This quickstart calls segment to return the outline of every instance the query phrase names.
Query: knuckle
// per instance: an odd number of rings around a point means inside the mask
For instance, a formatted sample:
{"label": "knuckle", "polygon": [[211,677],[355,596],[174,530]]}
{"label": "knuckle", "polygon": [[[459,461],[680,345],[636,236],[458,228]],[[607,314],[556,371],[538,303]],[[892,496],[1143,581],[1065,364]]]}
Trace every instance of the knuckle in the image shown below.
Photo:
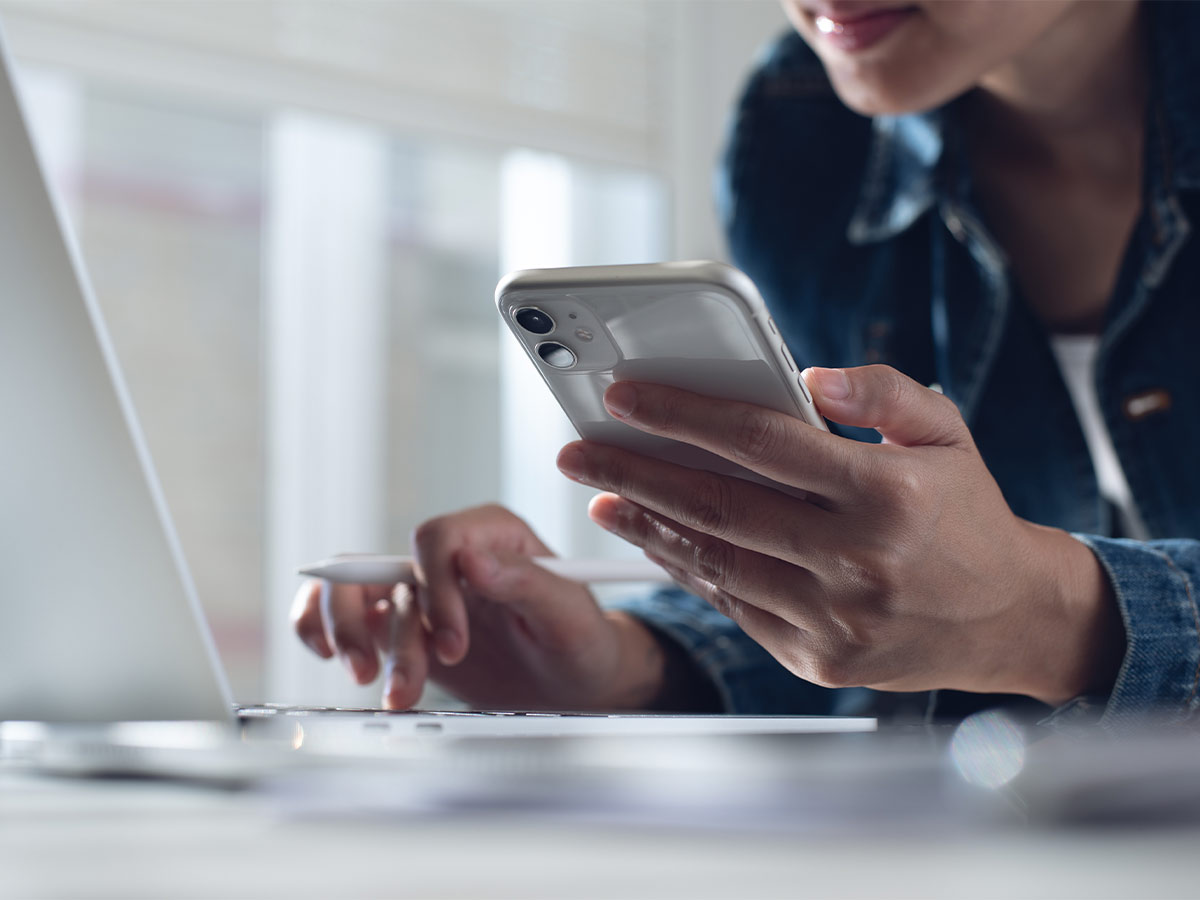
{"label": "knuckle", "polygon": [[600,468],[604,475],[595,479],[597,485],[619,495],[627,496],[631,490],[630,472],[625,460],[616,454],[605,453]]}
{"label": "knuckle", "polygon": [[919,392],[912,390],[913,383],[905,376],[891,367],[883,366],[880,370],[878,388],[875,394],[875,406],[879,417],[898,417],[908,420],[915,414],[920,403]]}
{"label": "knuckle", "polygon": [[698,480],[689,498],[684,517],[685,522],[701,532],[723,538],[728,532],[731,517],[732,495],[729,484],[720,476],[708,476]]}
{"label": "knuckle", "polygon": [[834,593],[858,598],[875,595],[887,587],[887,575],[872,552],[861,550],[852,554],[841,554],[829,560],[829,576]]}
{"label": "knuckle", "polygon": [[906,412],[914,399],[909,388],[911,381],[896,369],[890,366],[877,364],[865,367],[869,392],[878,408],[895,411]]}
{"label": "knuckle", "polygon": [[733,560],[733,550],[725,541],[715,540],[696,544],[693,551],[693,565],[698,576],[708,582],[718,587],[727,583]]}
{"label": "knuckle", "polygon": [[670,433],[677,431],[683,418],[683,411],[678,397],[669,391],[657,398],[656,409],[656,423],[659,428]]}
{"label": "knuckle", "polygon": [[890,542],[875,548],[869,568],[871,575],[868,585],[872,588],[871,599],[874,604],[889,603],[900,590],[913,563],[903,545],[896,542]]}
{"label": "knuckle", "polygon": [[736,623],[740,624],[744,618],[744,607],[741,601],[728,592],[715,585],[710,584],[705,591],[707,600],[718,612]]}
{"label": "knuckle", "polygon": [[842,617],[838,624],[842,633],[844,647],[846,651],[869,648],[879,646],[885,642],[888,629],[888,617],[885,611],[877,608],[860,608],[849,614]]}
{"label": "knuckle", "polygon": [[827,688],[841,688],[854,686],[849,666],[841,658],[827,658],[812,661],[809,668],[808,679],[819,686]]}
{"label": "knuckle", "polygon": [[882,394],[891,404],[905,404],[909,398],[908,388],[910,381],[897,370],[889,366],[879,366],[877,369],[882,382]]}
{"label": "knuckle", "polygon": [[541,580],[542,570],[536,569],[531,562],[513,567],[508,573],[501,592],[491,591],[488,596],[492,599],[500,599],[500,597],[525,598],[537,592]]}
{"label": "knuckle", "polygon": [[893,506],[904,508],[914,507],[924,498],[926,491],[924,480],[913,467],[905,464],[897,464],[881,469],[877,488],[883,499]]}
{"label": "knuckle", "polygon": [[857,687],[863,684],[862,673],[865,653],[862,649],[846,645],[840,641],[836,641],[823,652],[815,655],[809,659],[805,678],[823,687],[834,688]]}
{"label": "knuckle", "polygon": [[428,550],[440,542],[448,530],[449,516],[441,516],[423,521],[414,528],[412,535],[412,545],[419,550]]}
{"label": "knuckle", "polygon": [[498,529],[503,533],[511,534],[520,533],[527,536],[534,536],[533,526],[528,521],[509,508],[499,503],[490,503],[480,507],[476,511],[481,514],[485,524]]}
{"label": "knuckle", "polygon": [[733,433],[731,449],[736,459],[751,465],[769,462],[776,458],[782,452],[785,441],[785,435],[779,418],[762,410],[754,408],[743,411]]}
{"label": "knuckle", "polygon": [[863,646],[880,642],[880,637],[902,613],[901,606],[902,587],[906,580],[906,561],[894,548],[884,548],[870,555],[867,560],[848,564],[843,571],[847,581],[848,594],[856,598],[856,608],[844,620],[850,626],[848,636],[853,644]]}

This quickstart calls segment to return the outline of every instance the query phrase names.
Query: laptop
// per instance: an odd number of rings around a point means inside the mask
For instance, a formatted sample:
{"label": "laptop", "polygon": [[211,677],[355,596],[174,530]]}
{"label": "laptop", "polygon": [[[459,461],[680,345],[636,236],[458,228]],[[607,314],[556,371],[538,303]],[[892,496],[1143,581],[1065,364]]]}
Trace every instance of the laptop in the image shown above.
{"label": "laptop", "polygon": [[505,712],[322,710],[268,706],[238,707],[231,696],[108,334],[77,247],[41,169],[14,84],[12,61],[0,32],[0,408],[0,565],[4,587],[0,626],[0,749],[37,743],[52,734],[89,735],[97,728],[111,740],[168,741],[161,730],[115,730],[113,723],[175,723],[206,724],[205,732],[274,737],[300,734],[308,741],[330,728],[341,744],[361,738],[377,745],[411,736],[698,734],[874,730],[875,720],[850,718],[560,714]]}

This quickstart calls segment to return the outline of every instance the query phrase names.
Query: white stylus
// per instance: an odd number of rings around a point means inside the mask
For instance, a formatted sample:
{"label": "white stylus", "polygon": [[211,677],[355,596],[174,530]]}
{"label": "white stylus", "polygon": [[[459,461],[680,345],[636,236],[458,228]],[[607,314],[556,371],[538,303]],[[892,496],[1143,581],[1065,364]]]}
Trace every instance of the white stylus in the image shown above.
{"label": "white stylus", "polygon": [[[412,558],[407,556],[364,555],[340,556],[319,561],[299,568],[299,574],[336,583],[391,585],[396,584],[416,584]],[[550,557],[532,558],[534,563],[562,577],[582,583],[617,582],[671,582],[671,578],[662,568],[647,560],[565,559]]]}

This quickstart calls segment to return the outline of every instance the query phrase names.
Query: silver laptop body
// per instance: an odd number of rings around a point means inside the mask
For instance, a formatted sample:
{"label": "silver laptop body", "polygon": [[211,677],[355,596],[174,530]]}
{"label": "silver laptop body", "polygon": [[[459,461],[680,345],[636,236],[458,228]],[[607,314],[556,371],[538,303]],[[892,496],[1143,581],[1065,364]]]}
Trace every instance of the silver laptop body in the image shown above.
{"label": "silver laptop body", "polygon": [[232,703],[111,344],[76,247],[41,170],[14,87],[12,63],[0,33],[0,583],[0,720],[107,721],[126,719],[233,719]]}

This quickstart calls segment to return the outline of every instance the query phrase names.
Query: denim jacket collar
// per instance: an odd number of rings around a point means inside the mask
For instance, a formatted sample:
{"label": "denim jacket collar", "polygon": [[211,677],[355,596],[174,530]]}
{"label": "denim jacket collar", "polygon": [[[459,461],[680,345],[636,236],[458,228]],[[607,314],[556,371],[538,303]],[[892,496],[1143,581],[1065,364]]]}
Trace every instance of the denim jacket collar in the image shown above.
{"label": "denim jacket collar", "polygon": [[873,120],[872,140],[858,202],[847,229],[847,239],[855,245],[879,242],[892,238],[915,223],[937,200],[937,172],[944,148],[942,110],[927,113],[901,116],[880,116]]}

